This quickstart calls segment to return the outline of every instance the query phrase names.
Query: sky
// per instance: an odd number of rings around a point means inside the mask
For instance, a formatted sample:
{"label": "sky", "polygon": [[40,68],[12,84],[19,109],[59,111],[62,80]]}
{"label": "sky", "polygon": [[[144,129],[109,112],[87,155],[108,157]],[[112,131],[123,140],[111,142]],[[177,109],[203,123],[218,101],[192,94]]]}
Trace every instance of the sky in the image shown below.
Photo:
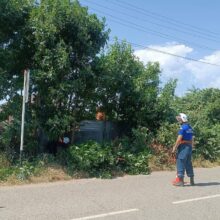
{"label": "sky", "polygon": [[[150,61],[153,62],[159,61],[161,69],[161,77],[162,85],[171,79],[178,79],[176,94],[181,96],[191,89],[196,88],[202,89],[207,88],[220,88],[220,27],[219,23],[220,19],[220,0],[186,0],[182,1],[172,0],[79,0],[83,6],[88,6],[90,13],[96,13],[99,18],[106,17],[106,28],[111,28],[110,41],[117,36],[119,40],[124,39],[131,43],[135,54],[145,64]],[[175,55],[190,58],[186,59],[176,57]],[[189,59],[197,60],[202,62],[196,62]],[[173,54],[173,56],[167,54]]]}

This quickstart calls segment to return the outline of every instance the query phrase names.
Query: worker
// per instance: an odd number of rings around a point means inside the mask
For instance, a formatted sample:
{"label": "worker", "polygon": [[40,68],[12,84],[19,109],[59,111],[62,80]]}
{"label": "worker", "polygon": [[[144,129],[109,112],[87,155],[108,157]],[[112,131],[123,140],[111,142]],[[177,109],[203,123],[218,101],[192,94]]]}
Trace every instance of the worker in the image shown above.
{"label": "worker", "polygon": [[186,114],[182,113],[175,117],[180,124],[180,129],[178,132],[178,136],[174,146],[173,145],[172,154],[176,154],[176,158],[177,176],[173,183],[174,186],[184,186],[184,178],[185,170],[187,175],[190,179],[190,184],[194,186],[194,174],[191,157],[192,159],[192,149],[194,146],[194,137],[193,130],[189,123],[188,122],[188,118]]}

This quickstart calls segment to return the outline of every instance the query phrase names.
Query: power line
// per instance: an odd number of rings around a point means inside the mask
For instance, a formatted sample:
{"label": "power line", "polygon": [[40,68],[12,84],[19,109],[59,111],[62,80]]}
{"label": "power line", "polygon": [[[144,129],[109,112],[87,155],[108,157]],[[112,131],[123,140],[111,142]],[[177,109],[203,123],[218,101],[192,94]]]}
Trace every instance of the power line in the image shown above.
{"label": "power line", "polygon": [[[183,59],[191,61],[213,66],[220,67],[220,65],[219,64],[211,63],[205,61],[194,59],[195,58],[186,57],[179,55],[171,53],[157,49],[151,47],[145,46],[138,44],[127,41],[130,44],[136,47],[137,47],[150,50],[155,52],[164,54],[172,56]],[[135,27],[132,27],[126,24],[124,19],[120,19],[116,17],[116,21],[115,18],[115,17],[114,16],[109,14],[109,16],[114,18],[114,19],[111,19],[112,21],[122,25],[125,26],[141,31],[146,32],[146,31],[143,26],[138,25],[131,22],[129,22],[127,23]],[[160,35],[161,34],[163,38],[167,38],[170,39],[167,37],[165,37],[166,35],[162,33],[158,32],[156,32]],[[205,48],[211,50],[215,50],[199,45],[197,45],[198,47]],[[104,14],[104,13],[96,9],[92,8],[92,9],[101,13]],[[140,28],[136,27],[138,26],[142,28]],[[120,39],[118,39],[121,41],[124,41]],[[156,31],[151,31],[154,32]],[[121,21],[118,21],[119,20]]]}
{"label": "power line", "polygon": [[[139,20],[147,22],[157,26],[165,28],[176,31],[180,33],[189,34],[193,37],[195,37],[211,41],[220,42],[219,37],[216,41],[216,38],[212,37],[207,37],[207,33],[205,36],[202,34],[195,32],[198,34],[192,33],[194,31],[186,31],[178,29],[178,27],[171,27],[166,25],[160,24],[156,22],[153,22],[148,19],[144,19],[144,18],[139,19],[139,18],[130,14],[128,14],[124,12],[114,9],[114,12],[118,12],[123,15],[128,16],[137,20]],[[97,3],[94,3],[89,0],[83,0],[86,2],[92,3],[94,5],[99,7],[103,9],[111,10],[112,11],[113,9],[102,5]]]}
{"label": "power line", "polygon": [[113,0],[115,3],[112,2],[112,0],[109,2],[115,5],[115,4],[132,11],[136,11],[139,13],[141,12],[147,16],[149,16],[154,17],[154,18],[162,21],[166,20],[167,23],[169,23],[180,26],[180,25],[184,26],[189,29],[198,33],[201,33],[212,36],[215,36],[219,38],[220,34],[206,29],[197,27],[193,25],[187,24],[183,22],[175,20],[175,19],[167,17],[163,15],[157,14],[159,13],[152,12],[148,10],[141,8],[127,2]]}
{"label": "power line", "polygon": [[156,31],[152,29],[150,29],[132,22],[119,18],[116,17],[111,14],[107,13],[105,13],[92,7],[89,7],[93,10],[104,15],[104,16],[106,15],[114,19],[107,19],[119,24],[130,28],[144,32],[149,34],[151,31],[151,34],[159,36],[162,38],[168,39],[177,40],[187,43],[192,44],[202,49],[211,50],[209,51],[214,51],[215,49],[205,46],[189,41],[184,40],[180,38],[177,38],[167,34],[165,34],[161,32]]}
{"label": "power line", "polygon": [[[128,42],[130,44],[140,48],[147,49],[155,52],[164,54],[172,56],[179,58],[180,58],[191,61],[200,63],[214,66],[219,67],[220,67],[220,65],[214,63],[210,63],[205,61],[194,59],[195,58],[186,57],[179,55],[171,53],[161,50],[146,46],[141,45],[136,43],[131,43],[133,42],[125,41]],[[125,40],[119,39],[117,40],[123,41]]]}

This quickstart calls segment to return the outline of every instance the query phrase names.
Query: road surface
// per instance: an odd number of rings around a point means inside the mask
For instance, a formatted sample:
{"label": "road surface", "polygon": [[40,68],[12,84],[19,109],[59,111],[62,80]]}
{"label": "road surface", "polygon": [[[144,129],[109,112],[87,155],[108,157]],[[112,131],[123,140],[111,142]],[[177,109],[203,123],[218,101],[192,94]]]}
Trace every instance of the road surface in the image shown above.
{"label": "road surface", "polygon": [[201,168],[195,169],[196,179],[195,177],[196,186],[173,187],[170,182],[175,176],[175,172],[155,172],[147,176],[140,175],[136,176],[127,176],[109,180],[93,179],[73,180],[66,182],[61,182],[45,184],[5,187],[0,187],[0,220],[84,220],[88,219],[113,220],[179,220],[220,220],[220,167],[207,169]]}

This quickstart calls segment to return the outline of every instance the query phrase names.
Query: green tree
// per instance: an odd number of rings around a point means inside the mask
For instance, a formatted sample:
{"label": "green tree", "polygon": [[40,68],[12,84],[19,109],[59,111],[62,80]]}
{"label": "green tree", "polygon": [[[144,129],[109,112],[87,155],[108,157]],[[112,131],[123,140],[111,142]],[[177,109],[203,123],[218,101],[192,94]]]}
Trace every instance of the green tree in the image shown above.
{"label": "green tree", "polygon": [[105,27],[104,21],[99,21],[95,15],[89,15],[87,9],[80,6],[77,0],[70,4],[69,1],[59,1],[61,0],[52,1],[46,0],[41,2],[40,6],[32,11],[32,26],[34,30],[35,42],[38,46],[37,50],[34,57],[36,71],[34,75],[34,80],[36,99],[35,105],[36,113],[42,124],[46,129],[48,133],[57,136],[65,131],[74,121],[78,121],[82,119],[86,108],[91,98],[91,92],[94,88],[94,78],[91,70],[91,66],[96,55],[105,44],[108,36],[108,31],[104,31]]}
{"label": "green tree", "polygon": [[158,104],[158,96],[160,92],[160,83],[159,79],[160,73],[159,63],[150,63],[145,66],[134,54],[134,52],[126,41],[120,43],[116,40],[114,44],[104,51],[94,67],[94,71],[96,74],[97,79],[96,98],[96,102],[101,104],[106,111],[107,115],[111,120],[124,121],[129,127],[145,126],[154,129],[155,122],[158,116],[158,112],[157,108]]}
{"label": "green tree", "polygon": [[0,94],[0,98],[7,100],[2,118],[8,114],[12,114],[16,119],[20,120],[21,98],[21,94],[23,83],[23,71],[26,67],[31,69],[31,84],[30,88],[33,102],[28,104],[27,122],[33,125],[30,134],[35,136],[38,128],[42,128],[51,139],[56,139],[66,131],[70,130],[74,123],[82,119],[85,111],[90,102],[90,91],[94,90],[94,76],[91,70],[95,57],[104,46],[108,37],[108,30],[105,30],[105,21],[98,19],[96,15],[88,13],[88,9],[80,5],[78,1],[60,0],[43,0],[37,3],[31,0],[4,0],[0,2]]}

